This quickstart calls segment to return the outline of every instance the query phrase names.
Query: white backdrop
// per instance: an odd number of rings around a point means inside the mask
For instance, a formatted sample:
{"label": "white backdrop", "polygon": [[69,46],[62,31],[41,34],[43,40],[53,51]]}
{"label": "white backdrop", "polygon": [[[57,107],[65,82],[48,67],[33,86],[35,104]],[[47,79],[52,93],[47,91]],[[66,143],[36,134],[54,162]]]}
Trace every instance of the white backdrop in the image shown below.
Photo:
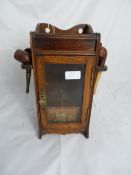
{"label": "white backdrop", "polygon": [[[51,0],[0,0],[0,175],[67,175],[71,174],[80,175],[131,175],[131,67],[131,0]],[[85,139],[82,134],[71,134],[63,136],[57,135],[44,135],[40,141],[37,137],[37,122],[34,91],[33,78],[31,81],[30,95],[25,95],[25,72],[20,68],[20,64],[14,60],[13,56],[14,52],[17,48],[23,49],[29,46],[29,32],[34,30],[37,22],[46,22],[58,26],[59,28],[66,29],[80,23],[86,23],[91,24],[95,32],[100,32],[102,36],[102,42],[108,51],[108,56],[106,64],[108,65],[108,72],[104,73],[98,87],[96,95],[94,97],[90,128],[90,135],[89,139]]]}

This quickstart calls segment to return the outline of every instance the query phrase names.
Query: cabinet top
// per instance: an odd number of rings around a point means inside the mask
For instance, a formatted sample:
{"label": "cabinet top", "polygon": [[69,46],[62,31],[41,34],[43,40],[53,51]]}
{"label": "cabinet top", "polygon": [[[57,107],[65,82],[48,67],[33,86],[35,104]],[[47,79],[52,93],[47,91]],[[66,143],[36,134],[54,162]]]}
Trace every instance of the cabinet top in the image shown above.
{"label": "cabinet top", "polygon": [[69,54],[89,55],[91,54],[95,55],[95,52],[98,44],[96,43],[100,43],[100,34],[98,33],[94,33],[91,26],[87,24],[80,24],[75,26],[71,28],[66,30],[62,30],[50,24],[46,23],[41,23],[37,24],[35,31],[30,33],[31,41],[31,46],[33,51],[41,53],[40,52],[45,54],[47,52],[49,55],[49,52],[54,53]]}
{"label": "cabinet top", "polygon": [[76,34],[80,35],[87,34],[92,34],[94,33],[91,26],[88,24],[80,24],[76,25],[69,29],[65,30],[60,29],[53,25],[46,23],[38,23],[36,27],[35,32],[37,34],[59,34],[74,35],[78,35]]}

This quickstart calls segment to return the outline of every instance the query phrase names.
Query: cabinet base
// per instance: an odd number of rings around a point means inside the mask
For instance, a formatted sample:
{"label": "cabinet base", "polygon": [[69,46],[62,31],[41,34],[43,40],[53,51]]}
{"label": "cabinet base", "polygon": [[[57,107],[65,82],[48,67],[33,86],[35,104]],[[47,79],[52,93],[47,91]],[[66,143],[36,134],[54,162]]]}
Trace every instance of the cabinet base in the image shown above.
{"label": "cabinet base", "polygon": [[53,129],[49,129],[43,130],[44,129],[40,130],[39,129],[39,133],[38,138],[41,139],[43,135],[48,134],[60,134],[64,135],[74,133],[80,133],[84,135],[86,137],[84,138],[89,138],[89,132],[87,130],[83,129],[76,130],[72,129],[68,130],[62,129],[56,129],[58,130]]}

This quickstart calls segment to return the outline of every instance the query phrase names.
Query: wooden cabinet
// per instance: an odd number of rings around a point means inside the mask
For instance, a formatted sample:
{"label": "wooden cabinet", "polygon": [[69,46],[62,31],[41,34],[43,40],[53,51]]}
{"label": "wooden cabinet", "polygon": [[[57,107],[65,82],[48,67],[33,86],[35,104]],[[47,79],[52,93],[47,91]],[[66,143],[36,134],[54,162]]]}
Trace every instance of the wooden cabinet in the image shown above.
{"label": "wooden cabinet", "polygon": [[[38,117],[39,127],[39,136],[40,138],[43,134],[50,133],[64,134],[69,133],[83,133],[87,138],[89,135],[89,126],[91,109],[92,103],[93,93],[95,85],[99,76],[99,71],[103,71],[106,70],[106,66],[104,65],[106,57],[106,49],[101,46],[100,39],[100,34],[94,33],[90,25],[82,24],[83,25],[78,25],[68,30],[61,30],[54,26],[47,24],[43,23],[37,25],[35,32],[30,32],[31,48],[31,54],[29,60],[31,60],[29,64],[22,63],[27,72],[26,68],[28,65],[27,84],[27,88],[28,90],[30,75],[29,70],[29,66],[32,66],[33,68],[35,87],[36,101]],[[20,55],[18,51],[15,54],[16,59],[20,61]],[[21,56],[24,60],[24,56]],[[29,49],[27,52],[29,53]]]}

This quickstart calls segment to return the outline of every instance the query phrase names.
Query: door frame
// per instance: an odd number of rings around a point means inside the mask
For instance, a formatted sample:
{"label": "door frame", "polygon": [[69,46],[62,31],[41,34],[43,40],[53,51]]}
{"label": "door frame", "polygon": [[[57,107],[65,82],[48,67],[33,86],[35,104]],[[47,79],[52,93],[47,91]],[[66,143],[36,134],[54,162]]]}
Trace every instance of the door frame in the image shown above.
{"label": "door frame", "polygon": [[39,98],[37,98],[38,102],[37,103],[39,107],[39,113],[42,126],[41,125],[42,129],[69,129],[67,128],[74,129],[84,129],[87,127],[87,123],[89,120],[90,106],[92,90],[94,77],[95,57],[94,55],[89,55],[83,56],[79,55],[75,56],[71,55],[52,55],[36,54],[35,57],[36,65],[37,83],[38,83],[37,86],[38,91],[37,92],[37,97],[39,97],[39,93],[40,89],[45,89],[45,72],[43,68],[43,65],[48,63],[49,64],[86,64],[85,74],[84,81],[83,97],[81,117],[81,122],[79,123],[48,123],[45,110],[42,110],[39,103]]}

